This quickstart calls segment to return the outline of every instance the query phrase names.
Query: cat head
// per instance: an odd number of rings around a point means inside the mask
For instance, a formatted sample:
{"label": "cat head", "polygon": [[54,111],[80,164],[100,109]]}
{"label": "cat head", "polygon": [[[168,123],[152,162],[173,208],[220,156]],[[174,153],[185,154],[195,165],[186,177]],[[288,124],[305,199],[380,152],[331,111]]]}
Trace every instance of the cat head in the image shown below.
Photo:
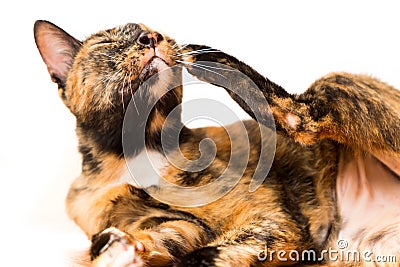
{"label": "cat head", "polygon": [[[57,26],[47,21],[37,21],[34,26],[35,41],[44,62],[53,81],[58,84],[59,94],[66,105],[77,118],[78,131],[91,138],[96,142],[102,142],[114,149],[121,146],[119,137],[122,125],[125,110],[134,94],[143,83],[155,74],[161,72],[168,76],[168,72],[162,72],[175,64],[179,48],[175,41],[167,36],[154,31],[143,25],[130,23],[93,34],[83,41],[78,40]],[[150,117],[155,123],[164,121],[159,117],[165,117],[172,110],[181,103],[182,93],[181,86],[168,92],[165,88],[169,80],[164,78],[162,83],[150,87],[141,95],[142,101],[136,105],[146,103],[148,98],[153,97],[160,99],[154,108],[153,116],[159,116],[155,119]],[[153,125],[151,129],[157,129],[157,125]],[[100,148],[108,150],[104,147]]]}

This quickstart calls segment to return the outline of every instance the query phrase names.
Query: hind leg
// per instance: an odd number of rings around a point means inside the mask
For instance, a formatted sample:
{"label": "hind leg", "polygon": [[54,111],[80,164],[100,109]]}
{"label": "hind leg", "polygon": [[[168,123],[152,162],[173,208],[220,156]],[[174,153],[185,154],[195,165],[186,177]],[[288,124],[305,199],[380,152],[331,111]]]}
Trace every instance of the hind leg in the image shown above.
{"label": "hind leg", "polygon": [[[288,218],[277,218],[273,219],[269,218],[260,218],[256,220],[249,220],[232,230],[227,232],[220,236],[214,241],[205,247],[196,250],[183,257],[175,266],[179,267],[210,266],[271,266],[292,265],[301,260],[295,256],[290,255],[291,251],[302,251],[312,246],[310,238],[300,226]],[[281,253],[280,257],[276,256],[278,252]]]}

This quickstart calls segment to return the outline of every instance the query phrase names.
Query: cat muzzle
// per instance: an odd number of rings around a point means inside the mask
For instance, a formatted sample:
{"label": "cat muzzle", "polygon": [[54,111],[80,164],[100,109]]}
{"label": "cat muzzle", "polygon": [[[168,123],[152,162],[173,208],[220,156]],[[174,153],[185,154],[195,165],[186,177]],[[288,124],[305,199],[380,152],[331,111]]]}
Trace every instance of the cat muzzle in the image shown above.
{"label": "cat muzzle", "polygon": [[146,80],[155,74],[169,67],[168,63],[163,59],[159,57],[155,56],[153,56],[146,64],[140,74],[139,77],[142,81],[145,81]]}

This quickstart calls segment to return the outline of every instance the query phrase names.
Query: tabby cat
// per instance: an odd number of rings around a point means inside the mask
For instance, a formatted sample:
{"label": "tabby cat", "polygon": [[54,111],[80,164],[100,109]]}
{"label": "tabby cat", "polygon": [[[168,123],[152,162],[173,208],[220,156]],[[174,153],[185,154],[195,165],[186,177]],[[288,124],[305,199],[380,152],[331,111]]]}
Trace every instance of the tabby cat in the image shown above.
{"label": "tabby cat", "polygon": [[[303,94],[292,95],[239,60],[220,51],[197,45],[180,46],[172,39],[141,24],[128,24],[96,33],[82,42],[48,21],[37,21],[33,27],[37,46],[53,81],[58,84],[59,95],[76,119],[79,148],[83,158],[81,175],[73,182],[67,197],[67,212],[92,241],[90,253],[92,266],[266,266],[299,265],[311,263],[344,266],[386,265],[400,266],[400,196],[400,92],[379,80],[366,76],[343,73],[332,73],[318,80]],[[195,68],[197,62],[221,63],[248,75],[248,81],[233,77],[230,81],[247,99],[225,88],[234,100],[252,117],[268,118],[273,115],[277,131],[275,157],[267,177],[257,190],[249,192],[249,184],[258,161],[262,157],[261,146],[264,141],[259,123],[254,120],[241,122],[225,127],[187,128],[182,124],[179,111],[165,119],[182,102],[182,86],[177,86],[169,91],[165,89],[177,74],[167,70],[183,61],[189,72],[200,80],[219,85],[216,81],[223,75],[229,75],[230,69],[215,71],[209,68]],[[145,150],[157,163],[154,167],[163,178],[176,185],[194,187],[214,182],[227,167],[233,143],[241,140],[230,141],[226,128],[237,129],[243,124],[251,141],[248,163],[238,184],[226,195],[206,205],[184,206],[164,203],[147,194],[145,188],[131,179],[126,161],[131,163],[145,179],[153,174],[141,161]],[[166,159],[161,138],[163,129],[179,136],[178,145],[171,147],[169,151],[179,150],[188,159],[200,158],[199,143],[206,138],[211,138],[216,146],[215,160],[207,167],[199,171],[190,171],[179,168]],[[154,80],[135,103],[138,113],[147,105],[149,99],[159,98],[145,121],[139,116],[134,117],[133,126],[145,125],[144,133],[131,129],[140,138],[145,137],[144,143],[132,142],[127,150],[123,145],[123,123],[132,97],[139,87],[156,74],[162,74],[165,78]],[[369,260],[364,255],[357,261],[327,254],[330,248],[347,252],[371,252]],[[252,83],[257,86],[266,102],[253,98]],[[392,255],[393,262],[379,262],[375,256]],[[295,257],[295,253],[307,252],[309,257]],[[272,128],[268,120],[260,120],[268,129]],[[152,182],[147,186],[157,188],[157,183]],[[347,242],[345,246],[337,247],[340,243]]]}

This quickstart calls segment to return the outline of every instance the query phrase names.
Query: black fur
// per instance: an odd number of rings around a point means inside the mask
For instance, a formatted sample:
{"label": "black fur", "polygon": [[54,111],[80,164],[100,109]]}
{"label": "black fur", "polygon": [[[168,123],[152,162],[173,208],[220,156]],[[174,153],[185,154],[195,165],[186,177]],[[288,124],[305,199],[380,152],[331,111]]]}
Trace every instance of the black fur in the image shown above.
{"label": "black fur", "polygon": [[92,237],[92,243],[90,249],[90,254],[91,260],[95,259],[97,257],[101,254],[101,250],[108,244],[112,235],[112,233],[99,233],[101,234],[97,234]]}
{"label": "black fur", "polygon": [[205,247],[188,254],[177,263],[173,266],[176,267],[209,267],[216,266],[215,263],[215,259],[218,258],[219,253],[220,253],[217,247]]}

